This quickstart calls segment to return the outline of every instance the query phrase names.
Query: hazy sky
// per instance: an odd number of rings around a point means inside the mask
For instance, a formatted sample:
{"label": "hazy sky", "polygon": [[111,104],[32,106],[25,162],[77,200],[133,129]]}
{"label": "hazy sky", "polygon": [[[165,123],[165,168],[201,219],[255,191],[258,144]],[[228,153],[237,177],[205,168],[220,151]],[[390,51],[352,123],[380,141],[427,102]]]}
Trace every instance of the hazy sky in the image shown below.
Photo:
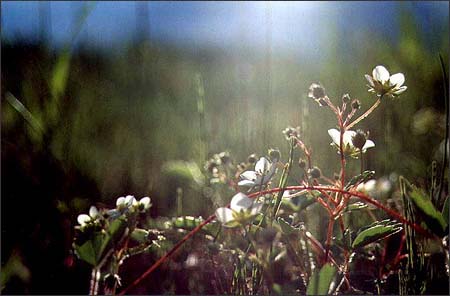
{"label": "hazy sky", "polygon": [[[143,11],[142,6],[146,5],[148,9],[148,26],[147,30],[150,39],[174,42],[188,47],[209,46],[228,48],[235,46],[252,47],[264,46],[267,34],[271,35],[273,48],[290,51],[301,50],[308,52],[318,50],[330,29],[351,33],[366,30],[385,35],[393,41],[398,33],[398,23],[396,17],[398,2],[273,2],[269,4],[264,2],[152,2],[116,1],[91,3],[95,6],[89,15],[81,33],[76,41],[88,40],[90,44],[106,48],[134,39],[139,28],[135,16]],[[42,28],[49,29],[50,45],[59,46],[70,41],[75,24],[85,2],[53,2],[49,3],[33,1],[14,2],[2,1],[2,38],[9,40],[17,38],[38,39]],[[449,2],[402,2],[410,7],[423,29],[431,33],[438,26],[448,25]]]}

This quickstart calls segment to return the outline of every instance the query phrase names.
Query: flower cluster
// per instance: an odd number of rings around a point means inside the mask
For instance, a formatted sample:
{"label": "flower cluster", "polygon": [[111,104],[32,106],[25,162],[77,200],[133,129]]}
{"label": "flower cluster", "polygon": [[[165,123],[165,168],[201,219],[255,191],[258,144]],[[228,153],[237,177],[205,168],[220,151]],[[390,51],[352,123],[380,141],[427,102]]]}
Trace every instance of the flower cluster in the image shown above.
{"label": "flower cluster", "polygon": [[82,229],[88,226],[88,225],[92,225],[96,223],[100,217],[100,215],[97,208],[95,206],[91,206],[89,210],[89,214],[82,214],[78,215],[77,220],[80,225],[81,229]]}
{"label": "flower cluster", "polygon": [[[129,195],[125,197],[119,197],[116,201],[116,208],[109,210],[105,210],[106,214],[112,218],[117,218],[123,214],[132,213],[144,212],[151,207],[151,201],[149,197],[143,197],[138,202],[134,196]],[[77,220],[80,226],[80,229],[83,230],[90,226],[99,224],[99,221],[104,217],[101,213],[95,206],[91,206],[89,210],[89,214],[82,214],[78,215]]]}

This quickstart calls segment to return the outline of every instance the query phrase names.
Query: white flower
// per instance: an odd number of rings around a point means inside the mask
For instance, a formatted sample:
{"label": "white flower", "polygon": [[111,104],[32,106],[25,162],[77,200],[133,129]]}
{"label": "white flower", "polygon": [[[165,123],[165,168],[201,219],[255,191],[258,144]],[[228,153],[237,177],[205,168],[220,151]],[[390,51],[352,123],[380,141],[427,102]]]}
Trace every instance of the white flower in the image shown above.
{"label": "white flower", "polygon": [[142,209],[140,210],[144,211],[150,208],[151,206],[151,201],[149,197],[144,197],[139,200],[138,205],[139,209]]}
{"label": "white flower", "polygon": [[82,228],[94,221],[98,218],[100,217],[99,213],[96,207],[95,206],[91,206],[89,210],[89,215],[85,214],[82,214],[78,215],[77,220],[79,224],[80,224]]}
{"label": "white flower", "polygon": [[[352,130],[349,130],[344,132],[343,139],[343,149],[344,155],[349,155],[353,157],[357,158],[360,152],[360,150],[353,145],[352,139],[356,134],[356,132]],[[338,152],[339,151],[340,145],[340,133],[341,132],[336,129],[329,129],[328,132],[333,141],[332,145],[338,148]],[[364,154],[368,148],[376,147],[374,142],[370,140],[366,140],[366,142],[365,143],[361,149]]]}
{"label": "white flower", "polygon": [[111,216],[116,217],[120,216],[120,214],[128,211],[133,212],[136,210],[138,210],[142,212],[150,208],[151,206],[151,199],[148,197],[144,197],[137,201],[135,197],[131,195],[127,195],[126,197],[119,197],[116,202],[116,209],[114,209],[107,212]]}
{"label": "white flower", "polygon": [[357,191],[363,192],[369,194],[374,193],[376,189],[376,180],[374,179],[372,179],[365,182],[361,183],[357,186]]}
{"label": "white flower", "polygon": [[215,214],[217,218],[224,226],[231,227],[235,227],[241,224],[259,213],[263,207],[263,203],[259,202],[255,202],[255,200],[250,198],[246,195],[242,193],[237,193],[232,199],[230,204],[230,208],[221,207],[216,210]]}
{"label": "white flower", "polygon": [[379,65],[374,68],[372,72],[372,76],[366,74],[365,76],[369,84],[369,92],[374,93],[380,96],[386,95],[390,97],[395,97],[406,91],[407,87],[406,86],[402,86],[405,80],[404,74],[398,73],[391,76],[387,69],[383,66]]}
{"label": "white flower", "polygon": [[268,183],[275,173],[277,160],[272,163],[265,157],[261,157],[255,165],[255,171],[247,171],[243,172],[240,176],[241,181],[237,182],[239,186],[252,187],[257,186],[264,185]]}
{"label": "white flower", "polygon": [[356,190],[367,194],[373,197],[378,197],[381,195],[385,195],[389,193],[392,188],[392,184],[389,180],[385,178],[382,178],[378,180],[372,179],[358,185],[356,189]]}
{"label": "white flower", "polygon": [[116,205],[118,209],[122,209],[129,208],[138,204],[134,196],[128,195],[125,197],[119,197],[116,202]]}

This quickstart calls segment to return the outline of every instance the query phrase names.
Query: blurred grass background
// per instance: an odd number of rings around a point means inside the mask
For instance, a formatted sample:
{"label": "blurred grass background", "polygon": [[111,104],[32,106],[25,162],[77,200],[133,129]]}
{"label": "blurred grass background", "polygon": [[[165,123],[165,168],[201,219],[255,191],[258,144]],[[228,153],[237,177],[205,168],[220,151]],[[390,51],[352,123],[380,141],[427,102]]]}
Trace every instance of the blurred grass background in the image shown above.
{"label": "blurred grass background", "polygon": [[[168,42],[151,38],[142,26],[135,27],[136,38],[123,41],[118,47],[100,48],[88,42],[68,43],[62,47],[51,46],[45,7],[39,11],[42,35],[38,38],[6,38],[2,31],[2,87],[1,92],[2,168],[2,293],[46,294],[61,293],[81,294],[87,291],[88,267],[73,259],[70,251],[76,216],[94,203],[111,207],[119,195],[151,196],[153,217],[176,214],[176,189],[183,188],[183,214],[206,216],[215,209],[203,190],[202,172],[205,161],[215,153],[228,150],[236,163],[244,161],[250,153],[265,154],[269,147],[280,148],[283,157],[287,156],[287,144],[281,131],[288,126],[300,126],[305,143],[312,148],[314,162],[329,177],[338,170],[338,162],[326,130],[337,125],[332,112],[319,106],[307,98],[308,86],[314,82],[321,82],[334,102],[338,103],[345,92],[361,101],[364,111],[376,100],[368,94],[364,75],[381,63],[392,73],[403,72],[406,77],[407,92],[396,100],[387,100],[358,127],[368,130],[377,147],[367,153],[367,165],[380,177],[395,173],[425,186],[429,179],[432,160],[441,161],[445,128],[444,89],[438,55],[442,55],[447,66],[449,46],[448,11],[431,26],[420,23],[413,3],[395,3],[396,37],[388,37],[381,31],[364,27],[341,27],[342,9],[351,10],[351,2],[337,9],[308,11],[318,17],[305,32],[320,24],[324,31],[316,55],[298,54],[278,49],[277,36],[284,33],[271,30],[272,23],[283,20],[271,17],[270,4],[264,7],[266,21],[260,46],[243,42],[229,47]],[[136,9],[136,18],[144,23],[153,21],[144,11]],[[81,27],[89,13],[87,9],[77,18]],[[368,15],[361,15],[354,16],[367,18],[366,22],[377,22]],[[348,163],[357,173],[359,162]],[[245,34],[246,23],[253,21],[246,19],[241,28]],[[2,2],[2,21],[7,12]]]}

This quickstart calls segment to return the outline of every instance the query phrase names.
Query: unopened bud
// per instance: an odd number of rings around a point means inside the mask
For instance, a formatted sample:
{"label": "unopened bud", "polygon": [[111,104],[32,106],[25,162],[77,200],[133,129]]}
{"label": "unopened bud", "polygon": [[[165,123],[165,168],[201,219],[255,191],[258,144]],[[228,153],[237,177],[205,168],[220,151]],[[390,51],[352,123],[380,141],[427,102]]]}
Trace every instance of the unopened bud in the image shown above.
{"label": "unopened bud", "polygon": [[238,169],[241,170],[245,170],[246,166],[247,165],[243,162],[242,162],[238,165]]}
{"label": "unopened bud", "polygon": [[358,110],[361,106],[360,102],[358,102],[360,101],[356,99],[354,100],[353,100],[351,105],[352,109]]}
{"label": "unopened bud", "polygon": [[313,168],[308,170],[308,174],[312,177],[311,178],[317,179],[321,177],[321,170],[317,167],[313,167]]}
{"label": "unopened bud", "polygon": [[367,140],[367,134],[365,133],[361,130],[357,130],[355,135],[351,138],[353,144],[356,148],[361,149],[363,148]]}
{"label": "unopened bud", "polygon": [[247,161],[251,164],[252,164],[256,163],[257,159],[257,158],[256,154],[251,154],[250,156],[249,154]]}
{"label": "unopened bud", "polygon": [[309,90],[308,97],[309,97],[316,100],[323,98],[326,96],[325,90],[321,85],[317,83],[313,83],[309,88]]}
{"label": "unopened bud", "polygon": [[304,159],[300,158],[298,164],[301,169],[304,169],[306,166],[306,161]]}
{"label": "unopened bud", "polygon": [[348,103],[352,100],[351,99],[349,95],[350,94],[344,94],[342,97],[342,99],[343,103],[347,104]]}
{"label": "unopened bud", "polygon": [[230,159],[229,153],[227,152],[221,152],[219,155],[219,156],[221,160],[222,164],[226,164],[229,163]]}
{"label": "unopened bud", "polygon": [[269,149],[269,153],[268,153],[272,161],[275,160],[279,160],[281,157],[280,151],[277,149]]}

